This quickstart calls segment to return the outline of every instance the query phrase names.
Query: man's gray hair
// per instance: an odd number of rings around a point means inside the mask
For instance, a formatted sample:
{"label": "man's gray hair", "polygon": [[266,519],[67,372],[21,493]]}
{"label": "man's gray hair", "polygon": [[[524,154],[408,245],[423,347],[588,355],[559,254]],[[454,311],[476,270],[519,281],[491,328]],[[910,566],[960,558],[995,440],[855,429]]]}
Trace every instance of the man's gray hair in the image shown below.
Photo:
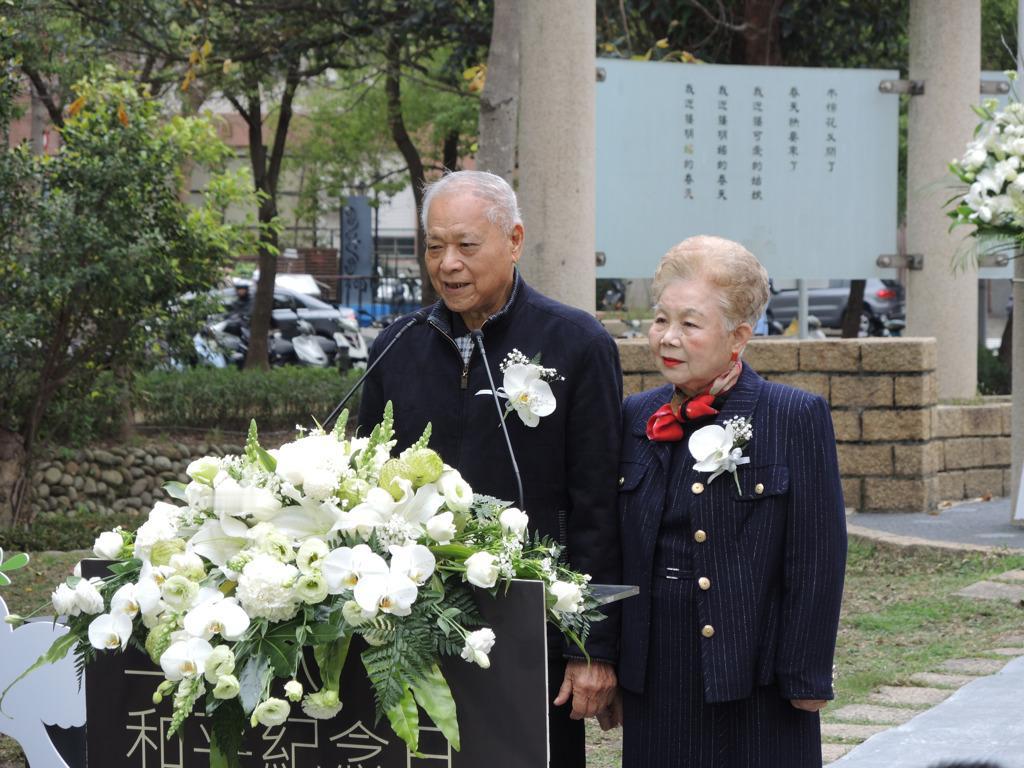
{"label": "man's gray hair", "polygon": [[430,205],[437,196],[449,193],[460,192],[469,193],[487,202],[486,218],[493,224],[499,227],[505,235],[510,235],[517,224],[522,225],[522,220],[515,192],[503,178],[492,173],[481,171],[462,170],[447,173],[439,179],[425,186],[421,217],[423,227],[426,232]]}

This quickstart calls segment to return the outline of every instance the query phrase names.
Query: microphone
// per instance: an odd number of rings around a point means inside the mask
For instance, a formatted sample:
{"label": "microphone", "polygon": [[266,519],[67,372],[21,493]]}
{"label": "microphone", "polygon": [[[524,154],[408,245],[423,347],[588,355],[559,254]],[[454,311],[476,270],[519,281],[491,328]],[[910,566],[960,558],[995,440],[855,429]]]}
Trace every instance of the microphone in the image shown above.
{"label": "microphone", "polygon": [[397,342],[408,329],[415,325],[421,324],[426,321],[427,315],[426,309],[421,309],[412,315],[409,321],[401,328],[373,361],[366,369],[357,381],[324,421],[323,425],[324,431],[330,431],[334,422],[352,396],[360,387],[371,372]]}
{"label": "microphone", "polygon": [[524,495],[520,471],[513,450],[505,422],[504,416],[487,358],[483,340],[483,335],[481,329],[471,330],[471,335],[481,354],[484,366],[491,389],[492,396],[499,418],[499,422],[504,438],[517,485],[519,506],[520,510],[524,510]]}

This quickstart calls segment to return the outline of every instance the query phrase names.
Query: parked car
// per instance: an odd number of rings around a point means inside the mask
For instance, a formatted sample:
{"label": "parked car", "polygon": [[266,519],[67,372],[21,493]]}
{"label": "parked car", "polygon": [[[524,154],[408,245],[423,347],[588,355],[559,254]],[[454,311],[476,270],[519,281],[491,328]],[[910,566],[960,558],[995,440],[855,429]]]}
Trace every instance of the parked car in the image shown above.
{"label": "parked car", "polygon": [[[905,319],[905,290],[896,280],[869,278],[866,282],[860,322],[861,335],[882,335],[887,321]],[[841,329],[849,301],[850,280],[828,280],[828,287],[808,288],[808,313],[818,318],[823,328]],[[771,318],[784,328],[797,316],[798,292],[794,287],[780,290],[773,289],[768,308]]]}
{"label": "parked car", "polygon": [[[347,345],[350,362],[356,366],[365,366],[368,356],[368,348],[362,336],[353,309],[335,307],[319,299],[296,290],[280,286],[275,286],[272,314],[272,326],[279,330],[284,338],[290,340],[301,334],[299,321],[303,320],[309,323],[317,335],[334,340],[341,346]],[[233,285],[219,291],[223,303],[226,309],[239,312],[237,293],[238,286],[249,285],[250,301],[255,299],[255,287],[251,282],[236,279]]]}

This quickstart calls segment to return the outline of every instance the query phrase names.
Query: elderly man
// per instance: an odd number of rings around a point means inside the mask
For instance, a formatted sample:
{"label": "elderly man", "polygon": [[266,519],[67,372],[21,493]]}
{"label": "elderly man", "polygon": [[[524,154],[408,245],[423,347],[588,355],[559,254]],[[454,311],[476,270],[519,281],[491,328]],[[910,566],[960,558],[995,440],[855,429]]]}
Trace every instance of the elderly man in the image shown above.
{"label": "elderly man", "polygon": [[[393,401],[399,451],[417,439],[428,422],[433,423],[431,445],[466,478],[475,491],[510,500],[518,498],[517,485],[491,396],[478,394],[491,388],[471,332],[480,329],[496,386],[502,387],[502,363],[515,351],[556,373],[549,373],[554,410],[541,404],[508,414],[506,422],[522,478],[525,506],[533,529],[566,545],[572,567],[591,574],[595,583],[618,583],[621,571],[616,503],[621,414],[621,375],[617,349],[601,325],[588,314],[553,301],[527,285],[516,269],[525,237],[514,191],[502,178],[488,173],[460,170],[426,187],[423,209],[428,273],[441,300],[425,311],[426,321],[413,326],[365,382],[358,421],[365,430],[380,420],[386,400]],[[596,623],[587,644],[592,664],[561,639],[551,644],[551,765],[566,768],[585,765],[583,718],[596,715],[611,701],[616,680],[612,665],[617,658],[616,619]],[[381,333],[370,352],[374,358],[406,323],[400,320]]]}

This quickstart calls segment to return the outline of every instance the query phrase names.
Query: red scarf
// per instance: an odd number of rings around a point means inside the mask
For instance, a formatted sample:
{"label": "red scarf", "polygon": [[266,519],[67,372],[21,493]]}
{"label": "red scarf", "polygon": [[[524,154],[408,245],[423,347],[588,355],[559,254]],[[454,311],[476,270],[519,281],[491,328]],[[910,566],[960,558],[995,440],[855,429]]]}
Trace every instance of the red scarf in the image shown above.
{"label": "red scarf", "polygon": [[661,442],[673,442],[682,440],[686,433],[685,425],[689,422],[715,415],[719,412],[714,406],[715,400],[733,387],[737,381],[742,370],[742,364],[735,358],[727,371],[718,377],[701,393],[687,398],[677,389],[671,401],[660,407],[649,419],[646,426],[646,433],[649,440]]}

